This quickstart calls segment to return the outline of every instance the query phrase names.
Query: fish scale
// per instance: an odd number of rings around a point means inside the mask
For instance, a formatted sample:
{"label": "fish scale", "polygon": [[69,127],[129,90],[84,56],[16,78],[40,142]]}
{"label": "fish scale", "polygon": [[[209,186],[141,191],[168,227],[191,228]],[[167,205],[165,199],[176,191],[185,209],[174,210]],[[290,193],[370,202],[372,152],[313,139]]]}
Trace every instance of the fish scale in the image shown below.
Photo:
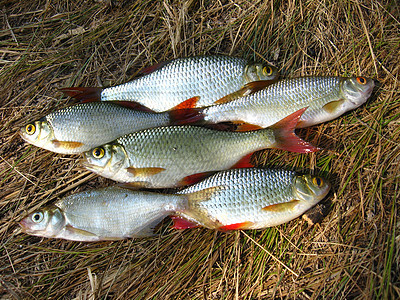
{"label": "fish scale", "polygon": [[[62,238],[70,240],[83,241],[115,240],[126,238],[152,236],[154,228],[161,220],[181,207],[183,202],[181,196],[163,194],[140,191],[134,191],[115,186],[94,190],[90,190],[65,197],[54,204],[43,208],[27,216],[20,223],[24,231],[30,234],[40,236]],[[33,221],[41,215],[42,220]]]}
{"label": "fish scale", "polygon": [[113,142],[93,149],[84,153],[83,165],[88,169],[100,175],[117,181],[134,183],[140,186],[157,188],[166,187],[174,187],[192,183],[190,176],[196,176],[205,172],[217,171],[231,168],[241,160],[246,160],[245,165],[250,166],[248,155],[256,151],[268,148],[276,148],[303,153],[319,150],[297,137],[293,130],[301,114],[305,110],[301,110],[276,123],[274,127],[257,131],[245,132],[236,132],[220,131],[207,128],[192,126],[179,126],[159,127],[132,133],[119,138]]}
{"label": "fish scale", "polygon": [[[177,215],[196,224],[210,228],[219,229],[234,224],[245,224],[243,229],[254,229],[272,226],[283,223],[298,216],[324,198],[331,186],[320,178],[321,186],[314,186],[311,175],[299,175],[292,171],[246,168],[241,169],[223,171],[177,193],[187,195],[188,199],[187,209],[177,213]],[[264,208],[273,207],[273,205],[282,205],[280,209],[264,210]],[[307,197],[302,196],[298,191],[305,188]],[[286,208],[286,204],[292,204],[293,200],[299,201],[292,206]],[[211,191],[214,187],[215,191]]]}
{"label": "fish scale", "polygon": [[[288,115],[302,108],[307,107],[307,109],[301,117],[297,128],[305,127],[334,119],[342,114],[363,104],[368,99],[372,92],[374,85],[374,81],[363,77],[352,78],[334,77],[299,77],[301,78],[285,79],[269,85],[263,89],[252,94],[230,101],[216,105],[204,108],[200,113],[204,116],[204,120],[208,122],[215,123],[230,121],[239,121],[258,126],[264,128],[269,126]],[[357,80],[365,80],[362,84]]]}
{"label": "fish scale", "polygon": [[174,228],[179,229],[201,226],[221,230],[262,228],[281,224],[295,218],[303,213],[325,197],[329,190],[330,184],[318,176],[299,175],[292,171],[246,168],[219,172],[175,194],[167,194],[121,188],[116,186],[82,192],[68,196],[50,205],[35,211],[22,219],[20,223],[23,231],[32,235],[82,241],[113,240],[132,237],[143,237],[153,235],[154,228],[166,215],[172,215],[174,222]]}
{"label": "fish scale", "polygon": [[262,74],[262,64],[250,64],[244,59],[225,56],[199,56],[197,57],[191,57],[175,59],[165,64],[158,69],[152,72],[127,83],[104,89],[101,93],[101,101],[107,101],[114,100],[135,101],[153,110],[158,112],[167,110],[177,105],[187,99],[198,95],[200,99],[197,103],[197,107],[212,105],[217,100],[240,89],[248,82],[258,80],[273,80],[277,75],[276,69],[270,66],[273,74]]}

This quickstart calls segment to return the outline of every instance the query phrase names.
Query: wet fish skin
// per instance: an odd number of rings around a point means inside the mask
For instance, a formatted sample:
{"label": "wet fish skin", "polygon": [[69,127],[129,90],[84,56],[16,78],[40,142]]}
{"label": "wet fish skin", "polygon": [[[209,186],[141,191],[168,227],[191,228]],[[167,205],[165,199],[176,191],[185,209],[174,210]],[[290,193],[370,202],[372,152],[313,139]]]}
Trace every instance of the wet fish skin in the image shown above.
{"label": "wet fish skin", "polygon": [[180,58],[172,60],[166,63],[158,69],[152,72],[127,83],[104,89],[101,93],[101,101],[107,101],[114,100],[133,101],[137,102],[155,111],[159,112],[167,110],[175,106],[181,102],[191,97],[196,96],[200,97],[196,107],[201,107],[211,105],[217,100],[242,88],[246,83],[259,80],[272,80],[276,78],[278,73],[276,68],[269,65],[257,63],[253,64],[244,59],[219,55],[221,56],[204,56]]}
{"label": "wet fish skin", "polygon": [[[184,180],[188,176],[199,173],[217,171],[231,168],[244,157],[256,151],[268,148],[278,148],[303,153],[319,150],[294,135],[293,129],[302,110],[295,113],[276,124],[276,128],[269,128],[257,131],[245,132],[228,132],[193,126],[176,126],[152,128],[126,135],[113,142],[84,153],[82,164],[88,169],[100,175],[117,181],[134,183],[142,187],[162,188],[185,185]],[[288,128],[279,128],[282,124],[286,125],[287,120]]]}
{"label": "wet fish skin", "polygon": [[288,79],[281,80],[268,86],[260,91],[229,102],[205,108],[200,113],[204,115],[204,120],[211,123],[216,123],[230,121],[234,121],[243,122],[264,128],[270,126],[278,120],[303,107],[308,107],[307,111],[302,115],[297,128],[307,127],[327,121],[331,120],[350,110],[354,109],[365,103],[370,96],[374,87],[374,80],[361,77],[354,77],[350,78],[338,77],[302,77],[298,78]]}
{"label": "wet fish skin", "polygon": [[[329,191],[331,185],[326,180],[318,176],[306,175],[300,175],[292,171],[250,168],[228,170],[217,173],[200,182],[177,193],[186,195],[188,200],[183,211],[178,211],[176,215],[193,224],[188,227],[202,226],[212,229],[226,230],[241,229],[257,229],[279,225],[298,217],[325,197]],[[175,228],[183,228],[176,224]]]}
{"label": "wet fish skin", "polygon": [[176,210],[182,208],[182,196],[170,195],[140,191],[135,191],[115,186],[99,189],[86,191],[68,196],[53,204],[40,209],[28,215],[20,221],[22,231],[31,235],[53,238],[59,238],[77,241],[87,241],[116,240],[120,239],[152,236],[154,227],[165,217]]}
{"label": "wet fish skin", "polygon": [[20,129],[20,136],[26,141],[34,145],[57,153],[68,154],[72,154],[81,153],[95,147],[111,141],[122,135],[147,128],[170,125],[171,121],[169,112],[161,113],[155,113],[130,109],[111,102],[92,102],[77,105],[58,110],[50,114],[39,120],[29,123]]}

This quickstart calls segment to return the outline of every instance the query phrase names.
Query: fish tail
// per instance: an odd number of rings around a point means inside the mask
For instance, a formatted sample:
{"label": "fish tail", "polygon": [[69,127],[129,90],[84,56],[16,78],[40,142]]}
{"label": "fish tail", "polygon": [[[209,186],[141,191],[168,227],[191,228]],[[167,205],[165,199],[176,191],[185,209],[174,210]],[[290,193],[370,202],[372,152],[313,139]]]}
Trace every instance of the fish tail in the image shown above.
{"label": "fish tail", "polygon": [[70,87],[68,88],[63,88],[59,90],[71,97],[81,101],[83,103],[100,101],[101,99],[101,93],[104,89],[100,87]]}
{"label": "fish tail", "polygon": [[276,142],[273,147],[279,149],[285,150],[293,152],[303,153],[316,152],[320,149],[305,141],[297,136],[294,131],[297,124],[301,116],[307,108],[307,107],[295,112],[276,123],[270,127],[274,132]]}

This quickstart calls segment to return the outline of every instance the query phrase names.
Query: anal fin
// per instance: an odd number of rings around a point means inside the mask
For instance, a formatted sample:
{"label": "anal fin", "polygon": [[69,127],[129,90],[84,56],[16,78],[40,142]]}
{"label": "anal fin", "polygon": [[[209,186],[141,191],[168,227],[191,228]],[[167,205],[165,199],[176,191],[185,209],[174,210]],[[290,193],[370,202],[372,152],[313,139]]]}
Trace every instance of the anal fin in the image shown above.
{"label": "anal fin", "polygon": [[241,158],[237,163],[233,165],[230,169],[245,168],[254,167],[254,164],[251,163],[251,158],[253,153],[250,153]]}
{"label": "anal fin", "polygon": [[245,221],[245,222],[238,223],[226,225],[219,227],[220,232],[221,231],[238,230],[243,229],[247,229],[251,227],[254,223],[249,221]]}

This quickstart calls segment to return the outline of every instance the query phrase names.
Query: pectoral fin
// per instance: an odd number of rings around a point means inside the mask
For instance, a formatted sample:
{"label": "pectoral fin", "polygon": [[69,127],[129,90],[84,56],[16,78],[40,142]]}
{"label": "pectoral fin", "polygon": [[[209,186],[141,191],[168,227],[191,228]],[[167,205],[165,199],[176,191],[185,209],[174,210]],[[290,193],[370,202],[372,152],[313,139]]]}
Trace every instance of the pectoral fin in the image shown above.
{"label": "pectoral fin", "polygon": [[154,167],[142,168],[128,167],[127,170],[130,173],[135,177],[146,177],[155,175],[165,170],[165,168]]}
{"label": "pectoral fin", "polygon": [[75,149],[82,146],[84,144],[80,142],[68,141],[64,141],[52,140],[52,144],[57,148],[71,149]]}
{"label": "pectoral fin", "polygon": [[70,234],[68,235],[74,236],[74,235],[83,237],[92,238],[98,238],[98,236],[97,235],[92,233],[85,230],[76,228],[70,225],[66,225],[65,230]]}
{"label": "pectoral fin", "polygon": [[192,193],[186,194],[189,204],[191,203],[198,202],[202,202],[210,200],[215,193],[224,189],[224,186],[213,186],[215,187],[206,188]]}
{"label": "pectoral fin", "polygon": [[247,83],[244,87],[239,90],[227,95],[220,99],[214,102],[217,104],[227,103],[237,99],[254,93],[258,91],[263,89],[273,83],[277,81],[275,80],[262,80],[260,81],[256,81]]}
{"label": "pectoral fin", "polygon": [[330,113],[334,113],[338,108],[339,107],[343,104],[344,100],[345,99],[340,99],[336,101],[332,101],[326,104],[322,107],[326,112]]}
{"label": "pectoral fin", "polygon": [[299,200],[290,200],[292,201],[276,204],[270,205],[263,208],[262,209],[262,210],[270,212],[281,212],[289,210],[291,210],[301,201]]}

